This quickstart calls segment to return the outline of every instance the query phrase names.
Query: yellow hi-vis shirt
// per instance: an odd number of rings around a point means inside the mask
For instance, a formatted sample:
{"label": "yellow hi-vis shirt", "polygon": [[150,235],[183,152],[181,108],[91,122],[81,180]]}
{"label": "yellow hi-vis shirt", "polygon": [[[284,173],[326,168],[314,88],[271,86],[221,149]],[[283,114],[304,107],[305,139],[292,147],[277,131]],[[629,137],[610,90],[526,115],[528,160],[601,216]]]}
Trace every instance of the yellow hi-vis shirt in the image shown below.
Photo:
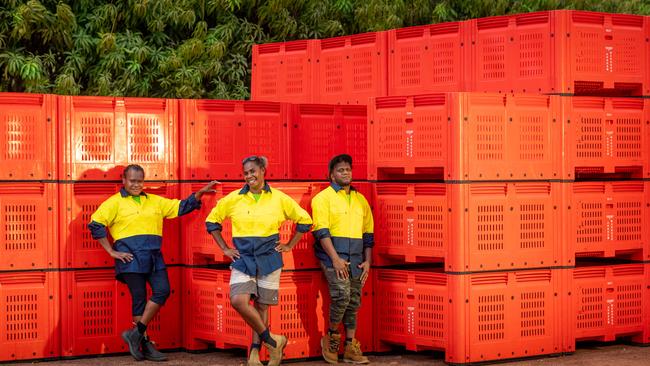
{"label": "yellow hi-vis shirt", "polygon": [[310,230],[312,221],[308,213],[292,198],[279,190],[272,188],[266,183],[259,200],[255,199],[247,184],[240,190],[231,192],[219,201],[210,213],[206,220],[206,228],[208,232],[222,229],[222,224],[226,219],[231,218],[233,243],[241,255],[232,263],[232,267],[251,276],[269,274],[283,266],[282,254],[274,250],[279,240],[279,228],[286,219],[297,223],[296,230],[305,234]]}
{"label": "yellow hi-vis shirt", "polygon": [[196,200],[193,193],[184,200],[170,199],[142,192],[140,196],[140,203],[135,201],[123,187],[119,192],[105,200],[92,215],[88,227],[94,239],[102,238],[107,236],[107,228],[114,240],[113,246],[116,251],[132,253],[134,257],[132,261],[127,263],[117,260],[115,261],[116,275],[123,273],[146,273],[166,268],[160,250],[162,241],[163,223],[163,218],[171,219],[188,213],[200,207],[201,202]]}
{"label": "yellow hi-vis shirt", "polygon": [[362,270],[357,266],[364,261],[364,248],[374,246],[374,223],[371,208],[363,195],[351,187],[349,197],[343,188],[333,182],[329,187],[320,192],[313,198],[311,203],[314,222],[313,233],[316,240],[315,245],[315,253],[318,259],[326,266],[331,268],[333,265],[331,259],[321,245],[320,239],[330,237],[336,251],[341,258],[350,262],[350,267],[353,277],[361,276]]}

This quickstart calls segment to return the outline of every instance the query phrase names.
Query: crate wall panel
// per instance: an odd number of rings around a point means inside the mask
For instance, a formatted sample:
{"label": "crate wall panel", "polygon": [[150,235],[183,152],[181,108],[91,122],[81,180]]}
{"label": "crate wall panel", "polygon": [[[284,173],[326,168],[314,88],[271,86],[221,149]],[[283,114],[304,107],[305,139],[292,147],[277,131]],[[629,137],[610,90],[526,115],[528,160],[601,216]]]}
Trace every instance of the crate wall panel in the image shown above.
{"label": "crate wall panel", "polygon": [[0,180],[52,180],[57,178],[56,145],[57,118],[56,109],[56,97],[52,95],[19,93],[0,93],[0,150],[2,154],[0,158],[3,168],[0,174]]}
{"label": "crate wall panel", "polygon": [[16,270],[57,268],[59,264],[57,233],[57,185],[52,183],[22,182],[14,183],[0,183],[0,236],[4,239],[0,247],[0,270]]}
{"label": "crate wall panel", "polygon": [[525,268],[539,268],[562,265],[564,250],[560,242],[558,226],[561,209],[561,183],[537,182],[497,182],[491,183],[449,184],[429,184],[377,183],[375,189],[375,218],[377,230],[374,260],[377,264],[428,263],[444,261],[446,270],[453,272],[499,270]]}
{"label": "crate wall panel", "polygon": [[[121,185],[113,183],[74,183],[74,184],[59,184],[60,203],[59,214],[61,268],[83,268],[114,267],[114,261],[97,241],[93,239],[86,225],[91,222],[91,217],[101,203],[120,190]],[[163,219],[163,239],[161,249],[164,259],[167,264],[181,263],[181,252],[179,219]],[[178,199],[179,185],[170,183],[152,183],[145,183],[144,192],[153,194],[172,199]],[[196,211],[187,215],[197,215]],[[109,240],[112,244],[112,239],[109,232]]]}
{"label": "crate wall panel", "polygon": [[292,179],[318,180],[328,180],[328,164],[330,159],[336,155],[345,153],[350,155],[353,160],[353,178],[359,180],[367,180],[367,153],[368,149],[367,140],[367,106],[348,106],[309,104],[293,104],[292,108],[291,149],[291,170],[290,175]]}
{"label": "crate wall panel", "polygon": [[0,361],[13,361],[60,357],[60,334],[61,330],[59,300],[59,274],[54,272],[33,271],[35,272],[10,272],[0,273],[0,305],[3,315],[0,319],[0,326],[3,330],[0,334]]}
{"label": "crate wall panel", "polygon": [[648,182],[638,181],[593,181],[589,182],[576,182],[563,184],[564,197],[563,210],[563,241],[567,247],[568,258],[566,264],[575,265],[574,257],[617,257],[640,260],[649,260],[650,250],[648,221],[650,220],[650,195]]}
{"label": "crate wall panel", "polygon": [[[62,356],[68,357],[128,352],[128,347],[121,337],[122,332],[132,327],[131,296],[126,285],[116,280],[114,271],[107,269],[61,271]],[[170,297],[148,326],[151,339],[155,341],[161,349],[180,347],[181,337],[180,306],[181,308],[180,268],[167,268],[171,289]]]}
{"label": "crate wall panel", "polygon": [[462,91],[466,90],[466,70],[470,48],[465,22],[450,22],[436,24],[396,29],[387,31],[388,57],[388,95],[393,96],[421,94],[435,92]]}
{"label": "crate wall panel", "polygon": [[340,37],[316,40],[315,52],[317,65],[315,75],[314,102],[333,104],[356,104],[367,105],[369,97],[385,96],[387,92],[387,71],[386,32],[373,32]]}
{"label": "crate wall panel", "polygon": [[369,111],[369,179],[396,179],[400,178],[421,179],[425,176],[440,180],[502,180],[506,179],[541,180],[556,178],[561,174],[561,127],[557,97],[538,95],[508,95],[484,93],[443,93],[401,97],[378,98],[372,101]]}
{"label": "crate wall panel", "polygon": [[253,45],[252,58],[251,99],[257,101],[270,101],[304,103],[317,102],[313,93],[314,85],[316,40],[300,40],[298,41],[273,43],[257,45]]}
{"label": "crate wall panel", "polygon": [[563,178],[568,179],[580,178],[584,174],[612,173],[627,174],[637,178],[649,177],[650,143],[648,133],[650,117],[650,103],[641,99],[623,98],[587,97],[561,97],[562,107],[564,138],[564,171]]}
{"label": "crate wall panel", "polygon": [[263,155],[268,158],[267,179],[288,179],[289,151],[288,107],[285,103],[267,102],[204,100],[184,100],[180,102],[181,118],[181,139],[184,143],[181,160],[182,179],[188,180],[211,179],[238,180],[242,179],[242,159],[252,155]]}
{"label": "crate wall panel", "polygon": [[139,164],[145,169],[145,180],[178,180],[178,101],[171,99],[128,98],[73,96],[58,96],[59,123],[58,152],[60,180],[119,180],[124,167],[129,164]]}

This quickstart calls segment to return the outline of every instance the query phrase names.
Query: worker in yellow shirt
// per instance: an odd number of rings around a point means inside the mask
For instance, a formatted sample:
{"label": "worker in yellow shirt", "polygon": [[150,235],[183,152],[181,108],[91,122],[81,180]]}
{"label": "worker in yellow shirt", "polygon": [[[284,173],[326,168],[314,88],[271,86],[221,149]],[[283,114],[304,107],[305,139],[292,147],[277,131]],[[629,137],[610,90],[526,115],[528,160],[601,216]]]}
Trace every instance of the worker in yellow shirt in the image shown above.
{"label": "worker in yellow shirt", "polygon": [[[148,194],[143,191],[145,173],[140,165],[129,165],[124,169],[122,181],[123,185],[119,192],[105,200],[92,215],[88,226],[93,238],[97,240],[115,261],[116,278],[128,286],[132,299],[132,313],[135,327],[123,332],[122,337],[127,344],[131,355],[137,360],[166,361],[166,356],[157,350],[146,335],[147,326],[170,295],[170,286],[165,264],[161,252],[163,218],[171,219],[188,213],[200,207],[202,195],[212,189],[219,182],[213,181],[183,200],[165,198],[152,194]],[[152,295],[147,302],[146,283],[151,287]],[[107,238],[107,228],[115,242],[112,246]]]}
{"label": "worker in yellow shirt", "polygon": [[[262,341],[269,351],[269,366],[276,366],[280,364],[283,350],[287,343],[286,336],[270,333],[268,326],[268,305],[278,305],[278,294],[282,264],[282,253],[290,251],[311,228],[312,220],[306,211],[290,197],[279,190],[270,187],[265,178],[267,159],[262,156],[250,156],[242,161],[245,184],[242,189],[234,191],[222,198],[212,210],[206,220],[206,228],[226,256],[231,258],[230,298],[231,304],[253,330],[253,338],[248,362],[248,366],[261,366],[259,355]],[[296,232],[288,243],[280,243],[279,228],[286,219],[296,222]],[[225,242],[221,234],[223,221],[229,218],[232,224],[232,248]],[[251,297],[254,301],[254,307],[249,304]]]}
{"label": "worker in yellow shirt", "polygon": [[361,302],[361,290],[369,275],[374,240],[373,233],[373,218],[370,206],[364,196],[352,187],[352,158],[345,153],[334,157],[329,164],[329,172],[330,186],[317,194],[311,203],[314,222],[313,233],[316,240],[315,252],[327,280],[331,299],[329,314],[329,325],[327,333],[321,340],[322,352],[325,361],[332,364],[338,363],[341,336],[338,329],[342,321],[346,332],[345,347],[343,359],[346,363],[365,364],[370,362],[362,353],[359,342],[355,338],[357,326],[357,312]]}

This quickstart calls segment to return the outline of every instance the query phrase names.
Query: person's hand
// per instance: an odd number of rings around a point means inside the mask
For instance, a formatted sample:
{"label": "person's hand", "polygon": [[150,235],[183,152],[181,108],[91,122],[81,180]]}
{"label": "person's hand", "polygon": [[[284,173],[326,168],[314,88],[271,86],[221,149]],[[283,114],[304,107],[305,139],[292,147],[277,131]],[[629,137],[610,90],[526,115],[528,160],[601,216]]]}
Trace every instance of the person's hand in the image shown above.
{"label": "person's hand", "polygon": [[333,267],[336,272],[337,278],[340,280],[348,279],[350,275],[349,272],[349,266],[350,262],[342,260],[341,258],[337,256],[332,262],[333,262]]}
{"label": "person's hand", "polygon": [[229,248],[224,249],[223,251],[224,255],[228,257],[233,261],[240,258],[240,254],[238,250],[233,248],[227,247]]}
{"label": "person's hand", "polygon": [[213,180],[199,190],[195,193],[195,199],[200,200],[203,194],[208,193],[214,193],[217,191],[214,189],[214,185],[221,184],[218,180]]}
{"label": "person's hand", "polygon": [[360,278],[362,285],[365,284],[366,281],[369,275],[370,267],[370,263],[367,261],[365,261],[358,265],[358,268],[362,269],[362,273],[360,277]]}
{"label": "person's hand", "polygon": [[286,252],[288,252],[292,250],[292,246],[287,245],[289,244],[281,243],[280,241],[276,241],[277,246],[275,248],[276,251],[281,253]]}
{"label": "person's hand", "polygon": [[109,253],[112,258],[122,261],[123,263],[127,263],[132,261],[134,257],[133,257],[132,253],[115,251],[114,250]]}

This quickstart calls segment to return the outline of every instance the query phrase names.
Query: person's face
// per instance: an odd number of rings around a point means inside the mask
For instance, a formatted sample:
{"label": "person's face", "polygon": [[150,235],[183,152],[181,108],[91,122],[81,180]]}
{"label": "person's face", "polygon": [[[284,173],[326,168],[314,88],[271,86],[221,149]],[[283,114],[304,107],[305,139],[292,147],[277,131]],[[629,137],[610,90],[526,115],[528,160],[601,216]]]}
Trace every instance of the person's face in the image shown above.
{"label": "person's face", "polygon": [[344,187],[350,185],[352,181],[352,168],[349,163],[345,162],[340,162],[334,166],[334,168],[331,174],[331,178],[334,182],[340,186]]}
{"label": "person's face", "polygon": [[129,170],[126,174],[122,179],[125,190],[132,196],[136,196],[140,195],[143,189],[144,178],[144,174],[142,172],[135,170]]}
{"label": "person's face", "polygon": [[243,172],[244,178],[249,187],[254,190],[258,190],[263,188],[265,182],[264,179],[265,169],[259,166],[254,162],[250,161],[243,164]]}

